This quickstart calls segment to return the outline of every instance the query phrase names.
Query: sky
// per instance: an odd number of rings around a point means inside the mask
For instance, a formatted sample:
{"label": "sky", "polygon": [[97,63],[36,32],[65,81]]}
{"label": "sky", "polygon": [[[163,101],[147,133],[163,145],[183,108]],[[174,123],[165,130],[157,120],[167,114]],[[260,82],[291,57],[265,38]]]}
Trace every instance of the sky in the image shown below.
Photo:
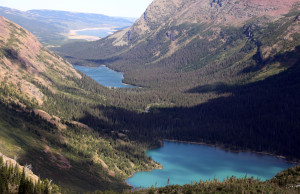
{"label": "sky", "polygon": [[115,16],[130,17],[139,18],[143,13],[147,7],[153,0],[0,0],[0,6],[12,8],[20,10],[25,11],[33,9],[41,9],[60,10],[77,12],[96,13],[102,14],[110,16]]}

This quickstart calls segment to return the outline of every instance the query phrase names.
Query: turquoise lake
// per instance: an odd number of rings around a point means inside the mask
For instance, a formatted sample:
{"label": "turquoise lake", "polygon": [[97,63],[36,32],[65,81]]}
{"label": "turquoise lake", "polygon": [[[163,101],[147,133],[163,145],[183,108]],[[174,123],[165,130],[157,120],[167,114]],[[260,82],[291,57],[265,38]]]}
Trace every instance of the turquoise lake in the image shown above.
{"label": "turquoise lake", "polygon": [[130,87],[128,88],[133,88],[134,86],[127,85],[123,83],[122,84],[123,77],[124,79],[123,74],[112,70],[104,66],[96,67],[91,67],[75,66],[74,64],[74,68],[84,73],[96,81],[100,84],[107,87],[125,88]]}
{"label": "turquoise lake", "polygon": [[158,186],[156,187],[166,186],[169,178],[171,184],[178,184],[180,185],[207,180],[212,180],[215,178],[221,180],[225,179],[228,177],[235,176],[239,178],[244,176],[259,178],[263,180],[269,179],[273,177],[279,172],[292,166],[292,164],[286,162],[282,159],[272,156],[247,152],[240,152],[236,153],[205,145],[171,142],[165,141],[163,147],[156,149],[150,150],[146,152],[147,156],[151,156],[156,161],[163,165],[163,169],[157,169],[147,172],[136,172],[133,177],[129,178],[126,182],[136,188],[141,187],[145,187]]}

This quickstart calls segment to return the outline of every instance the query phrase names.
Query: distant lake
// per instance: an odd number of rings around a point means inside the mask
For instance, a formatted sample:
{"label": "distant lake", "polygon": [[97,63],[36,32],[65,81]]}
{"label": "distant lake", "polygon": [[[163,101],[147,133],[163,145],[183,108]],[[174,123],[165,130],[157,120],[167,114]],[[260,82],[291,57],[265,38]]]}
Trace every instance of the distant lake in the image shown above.
{"label": "distant lake", "polygon": [[126,88],[126,87],[133,88],[134,86],[124,84],[122,81],[124,77],[123,78],[123,73],[120,73],[112,70],[104,66],[96,67],[90,67],[78,66],[74,65],[74,68],[84,73],[96,81],[100,84],[107,87]]}
{"label": "distant lake", "polygon": [[151,156],[156,161],[163,165],[163,169],[158,169],[148,172],[136,172],[133,177],[129,178],[126,182],[136,188],[141,187],[145,187],[158,186],[156,187],[166,186],[169,178],[171,184],[180,184],[178,185],[189,184],[194,182],[217,179],[222,180],[235,175],[238,178],[247,176],[248,177],[252,176],[264,180],[272,178],[279,172],[292,166],[292,164],[286,162],[282,159],[273,156],[258,154],[247,152],[240,152],[236,153],[209,146],[203,145],[185,143],[171,142],[165,141],[163,147],[156,149],[150,150],[146,152],[147,156]]}
{"label": "distant lake", "polygon": [[79,35],[83,35],[92,36],[103,38],[111,34],[109,33],[113,31],[105,29],[89,29],[87,30],[83,30],[77,31],[75,32]]}

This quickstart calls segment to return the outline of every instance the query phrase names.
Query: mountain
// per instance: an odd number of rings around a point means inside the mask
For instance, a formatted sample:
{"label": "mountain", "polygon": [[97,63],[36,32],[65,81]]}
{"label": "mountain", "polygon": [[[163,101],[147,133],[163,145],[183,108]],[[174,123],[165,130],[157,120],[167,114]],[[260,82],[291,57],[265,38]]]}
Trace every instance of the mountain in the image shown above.
{"label": "mountain", "polygon": [[[110,113],[110,117],[117,119],[120,129],[130,123],[135,123],[130,128],[130,134],[144,134],[137,138],[142,139],[143,135],[150,138],[166,139],[207,143],[234,150],[249,150],[286,156],[291,160],[299,160],[299,127],[300,105],[299,96],[300,86],[299,73],[300,57],[300,20],[299,1],[293,0],[276,1],[236,0],[232,1],[222,0],[173,0],[169,1],[161,0],[155,0],[144,13],[130,28],[124,29],[106,38],[94,42],[69,44],[55,49],[62,56],[73,64],[93,66],[106,65],[111,68],[124,73],[124,82],[142,87],[135,103],[128,103],[127,109],[139,110],[138,113],[123,111],[127,114]],[[82,122],[88,123],[86,119],[82,118]],[[90,123],[94,127],[98,127],[94,124]]]}
{"label": "mountain", "polygon": [[[297,0],[270,1],[264,0],[265,1],[247,0],[239,1],[217,0],[208,0],[196,1],[192,0],[186,1],[181,0],[167,1],[160,1],[156,0],[149,6],[142,17],[129,29],[128,33],[129,37],[127,41],[131,42],[137,38],[139,38],[144,35],[148,35],[156,31],[160,31],[162,26],[179,26],[183,24],[196,24],[207,23],[211,25],[232,26],[243,26],[247,20],[257,17],[258,18],[263,16],[265,17],[270,16],[275,18],[281,15],[286,14],[291,10],[294,4],[298,2]],[[219,29],[213,29],[217,35]],[[194,38],[193,36],[188,38]]]}
{"label": "mountain", "polygon": [[108,32],[112,32],[116,29],[127,27],[131,25],[134,21],[134,19],[130,18],[112,17],[100,14],[81,13],[69,12],[65,11],[47,10],[37,10],[21,11],[5,7],[0,7],[0,15],[18,24],[27,29],[35,35],[43,44],[55,46],[60,45],[68,41],[68,35],[71,30],[79,30],[89,28],[104,28]]}
{"label": "mountain", "polygon": [[143,15],[131,27],[118,32],[104,39],[95,42],[70,44],[56,49],[72,62],[79,64],[99,65],[104,64],[112,68],[125,73],[125,82],[139,86],[165,90],[176,85],[177,89],[183,92],[193,87],[220,82],[232,84],[243,81],[260,79],[265,77],[264,75],[276,74],[288,66],[278,65],[273,60],[277,55],[294,50],[299,44],[299,4],[298,0],[272,1],[225,1],[206,0],[172,1],[155,0],[147,9]]}
{"label": "mountain", "polygon": [[[141,170],[149,170],[160,166],[145,155],[145,150],[151,146],[147,142],[131,141],[125,131],[118,131],[112,120],[104,114],[108,112],[113,103],[109,98],[118,93],[101,86],[86,76],[77,72],[72,65],[42,45],[33,34],[20,26],[0,16],[0,152],[11,158],[16,158],[21,165],[31,164],[33,173],[40,175],[42,179],[48,178],[61,187],[64,192],[77,192],[101,190],[112,190],[120,191],[131,188],[123,181],[135,172]],[[91,123],[97,123],[97,130],[79,121],[82,116]],[[105,99],[107,93],[109,100]],[[88,116],[93,118],[88,120]]]}

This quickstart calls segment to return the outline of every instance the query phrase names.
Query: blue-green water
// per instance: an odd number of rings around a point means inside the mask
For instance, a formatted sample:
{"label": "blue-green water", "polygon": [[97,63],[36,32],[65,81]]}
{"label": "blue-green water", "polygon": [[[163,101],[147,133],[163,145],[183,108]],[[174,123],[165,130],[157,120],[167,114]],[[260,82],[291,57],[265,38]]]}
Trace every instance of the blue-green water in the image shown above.
{"label": "blue-green water", "polygon": [[292,165],[279,158],[273,156],[258,154],[247,152],[242,152],[236,153],[209,146],[203,145],[183,143],[165,141],[163,147],[147,151],[147,155],[152,157],[156,161],[163,165],[163,169],[158,169],[148,172],[136,172],[133,177],[129,178],[126,182],[136,188],[139,187],[145,187],[158,186],[156,187],[166,186],[169,178],[171,184],[180,184],[178,185],[188,184],[202,180],[212,180],[215,178],[221,180],[225,179],[228,177],[235,176],[239,178],[245,176],[259,178],[263,180],[269,179],[275,176],[279,172],[292,166]]}
{"label": "blue-green water", "polygon": [[129,87],[135,87],[133,86],[127,85],[122,83],[123,78],[123,74],[112,70],[104,66],[96,67],[98,68],[93,67],[89,67],[79,66],[74,65],[74,68],[84,73],[102,85],[108,87],[124,88]]}
{"label": "blue-green water", "polygon": [[98,37],[103,38],[111,34],[109,33],[113,31],[110,30],[100,29],[91,29],[87,30],[84,30],[75,32],[79,35],[85,35]]}

